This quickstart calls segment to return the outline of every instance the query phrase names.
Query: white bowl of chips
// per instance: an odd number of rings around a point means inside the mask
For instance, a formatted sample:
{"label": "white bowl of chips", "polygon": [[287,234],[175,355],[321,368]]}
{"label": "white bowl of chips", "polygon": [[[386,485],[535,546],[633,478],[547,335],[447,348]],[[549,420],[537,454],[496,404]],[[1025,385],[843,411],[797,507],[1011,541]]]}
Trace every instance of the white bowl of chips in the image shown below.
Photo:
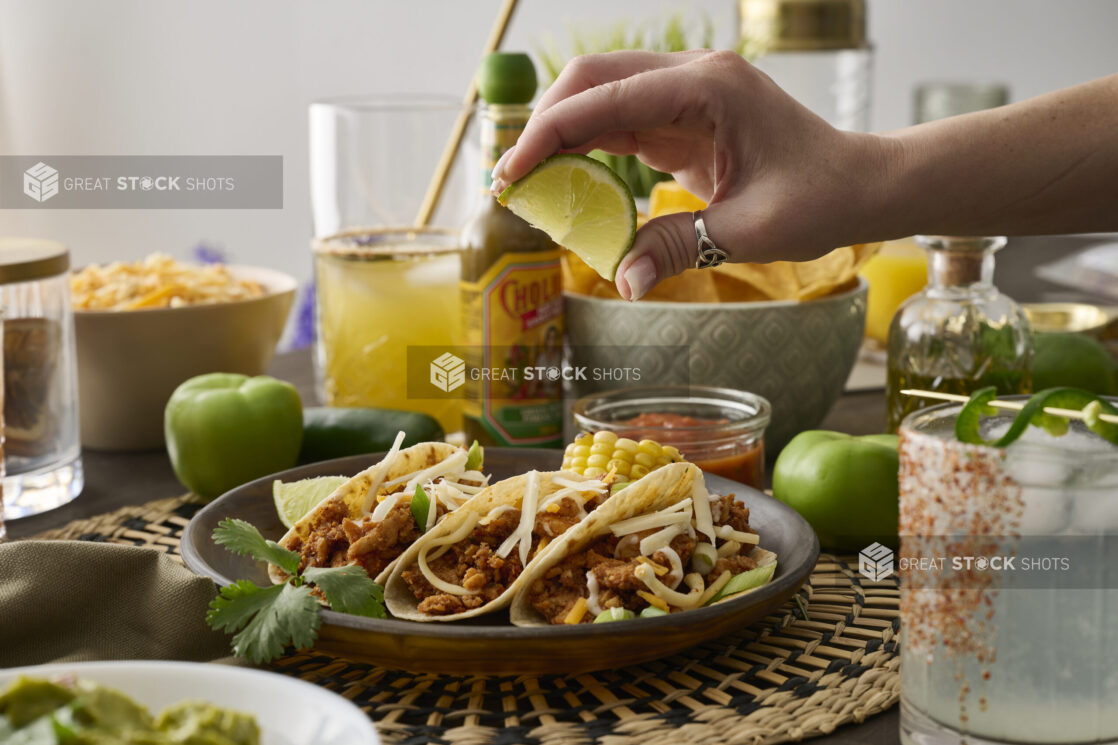
{"label": "white bowl of chips", "polygon": [[162,256],[153,256],[141,262],[87,268],[74,273],[71,281],[76,337],[82,446],[100,450],[143,450],[163,447],[163,410],[174,388],[192,376],[211,372],[228,372],[255,375],[264,373],[272,358],[290,312],[297,284],[293,277],[268,268],[232,265],[199,267],[180,264]]}

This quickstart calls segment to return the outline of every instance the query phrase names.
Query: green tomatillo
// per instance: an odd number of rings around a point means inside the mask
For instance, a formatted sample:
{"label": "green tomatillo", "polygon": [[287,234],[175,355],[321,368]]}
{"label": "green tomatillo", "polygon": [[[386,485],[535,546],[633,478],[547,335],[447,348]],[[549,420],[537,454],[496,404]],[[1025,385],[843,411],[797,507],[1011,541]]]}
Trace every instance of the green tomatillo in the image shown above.
{"label": "green tomatillo", "polygon": [[194,377],[181,384],[172,394],[165,409],[164,428],[168,452],[176,475],[182,484],[205,499],[212,499],[240,484],[294,466],[299,453],[303,434],[302,406],[299,394],[291,384],[266,376],[250,377],[238,374],[212,373]]}
{"label": "green tomatillo", "polygon": [[773,496],[798,511],[815,530],[823,547],[856,551],[875,541],[896,547],[899,511],[898,500],[898,439],[896,435],[870,435],[858,437],[831,431],[813,430],[803,432],[792,439],[777,458],[773,472]]}

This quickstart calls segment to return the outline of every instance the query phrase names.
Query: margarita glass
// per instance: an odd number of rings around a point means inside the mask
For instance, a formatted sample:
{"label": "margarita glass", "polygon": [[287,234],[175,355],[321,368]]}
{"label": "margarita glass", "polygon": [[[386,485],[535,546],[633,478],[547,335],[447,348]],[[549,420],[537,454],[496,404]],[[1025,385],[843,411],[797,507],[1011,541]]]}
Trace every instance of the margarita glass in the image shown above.
{"label": "margarita glass", "polygon": [[[960,443],[953,434],[960,406],[953,404],[922,410],[907,417],[900,429],[900,509],[902,600],[901,741],[926,745],[969,743],[1118,743],[1118,453],[1118,449],[1073,420],[1067,433],[1057,438],[1034,426],[1006,449]],[[1012,412],[982,421],[983,439],[1000,436],[1012,420]]]}

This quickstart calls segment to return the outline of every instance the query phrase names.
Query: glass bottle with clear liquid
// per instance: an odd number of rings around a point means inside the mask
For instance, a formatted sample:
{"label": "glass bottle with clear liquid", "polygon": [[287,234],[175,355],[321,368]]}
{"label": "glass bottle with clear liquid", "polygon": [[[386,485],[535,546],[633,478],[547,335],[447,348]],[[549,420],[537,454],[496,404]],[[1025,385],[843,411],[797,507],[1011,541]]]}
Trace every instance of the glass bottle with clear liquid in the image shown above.
{"label": "glass bottle with clear liquid", "polygon": [[967,395],[980,388],[993,385],[1000,395],[1027,393],[1032,389],[1031,373],[1032,339],[1027,319],[1017,303],[997,290],[993,283],[994,253],[1006,244],[1005,237],[970,237],[916,236],[916,242],[928,251],[928,284],[922,292],[908,299],[893,317],[888,338],[887,401],[887,427],[895,432],[903,418],[914,411],[940,402],[902,395],[899,391],[909,388]]}

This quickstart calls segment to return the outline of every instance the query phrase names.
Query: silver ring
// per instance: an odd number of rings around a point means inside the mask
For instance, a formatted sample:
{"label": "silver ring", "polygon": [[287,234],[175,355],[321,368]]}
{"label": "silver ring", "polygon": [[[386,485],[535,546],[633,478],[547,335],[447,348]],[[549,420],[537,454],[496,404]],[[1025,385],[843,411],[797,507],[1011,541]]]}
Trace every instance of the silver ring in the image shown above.
{"label": "silver ring", "polygon": [[699,268],[709,268],[718,266],[726,260],[728,255],[724,250],[718,248],[707,233],[701,210],[693,213],[694,225],[698,254],[695,266]]}

